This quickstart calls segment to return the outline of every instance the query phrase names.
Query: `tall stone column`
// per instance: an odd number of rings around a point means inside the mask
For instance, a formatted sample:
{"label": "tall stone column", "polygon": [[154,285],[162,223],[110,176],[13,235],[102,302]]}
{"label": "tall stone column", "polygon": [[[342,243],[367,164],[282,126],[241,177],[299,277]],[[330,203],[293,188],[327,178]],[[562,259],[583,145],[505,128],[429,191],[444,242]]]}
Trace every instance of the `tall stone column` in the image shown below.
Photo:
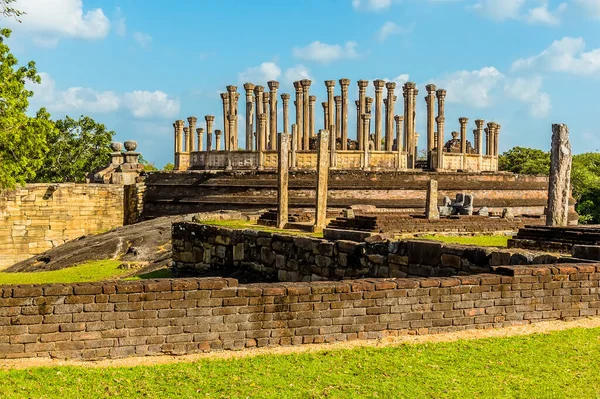
{"label": "tall stone column", "polygon": [[172,125],[174,129],[174,159],[176,159],[178,151],[178,141],[177,128],[177,124],[174,122]]}
{"label": "tall stone column", "polygon": [[548,204],[546,216],[546,226],[568,226],[568,215],[570,192],[570,180],[572,161],[572,155],[568,127],[564,124],[552,124],[551,161],[548,194]]}
{"label": "tall stone column", "polygon": [[387,91],[387,108],[385,128],[385,151],[392,151],[394,131],[394,121],[395,105],[396,97],[394,93],[396,86],[396,82],[388,82],[385,84]]}
{"label": "tall stone column", "polygon": [[197,149],[199,152],[203,151],[203,144],[204,128],[198,128],[196,129],[197,137]]}
{"label": "tall stone column", "polygon": [[395,115],[394,120],[395,118],[396,132],[396,152],[401,153],[403,149],[402,136],[403,136],[402,125],[402,124],[404,120],[404,116],[402,115]]}
{"label": "tall stone column", "polygon": [[[409,100],[407,86],[405,83],[402,88],[403,94],[403,110],[404,120],[407,121],[408,119],[408,104]],[[408,133],[407,124],[409,123],[404,123],[403,130],[403,136],[404,140],[403,141],[404,151],[409,152],[408,149]]]}
{"label": "tall stone column", "polygon": [[[333,80],[326,80],[325,83],[327,91],[327,99],[328,107],[327,116],[328,123],[325,124],[325,129],[329,129],[331,124],[332,126],[335,122],[335,113],[334,115],[335,108],[334,91],[336,82]],[[330,136],[335,136],[335,132],[329,130]]]}
{"label": "tall stone column", "polygon": [[362,124],[363,138],[362,143],[363,141],[363,150],[362,148],[363,154],[364,162],[363,166],[365,170],[369,170],[370,162],[369,157],[370,153],[369,148],[368,129],[370,122],[370,114],[365,113],[361,115]]}
{"label": "tall stone column", "polygon": [[[226,130],[225,139],[225,150],[233,151],[237,149],[234,145],[235,145],[237,137],[237,131],[235,131],[235,122],[234,125],[234,130],[231,129],[231,124],[228,123],[229,119],[227,116],[224,120],[224,125],[228,126]],[[236,116],[237,106],[237,86],[233,85],[226,86],[228,92],[229,98],[229,107],[228,114]]]}
{"label": "tall stone column", "polygon": [[[363,127],[362,119],[360,111],[361,111],[360,105],[360,101],[356,99],[355,103],[356,107],[357,131],[357,143],[362,143]],[[362,150],[362,147],[357,146],[357,150]]]}
{"label": "tall stone column", "polygon": [[234,100],[234,130],[235,134],[233,136],[234,146],[233,151],[237,151],[239,147],[239,127],[238,122],[239,118],[238,116],[239,114],[238,107],[240,95],[239,93],[235,93]]}
{"label": "tall stone column", "polygon": [[298,150],[302,150],[303,140],[303,117],[304,113],[303,108],[303,88],[300,80],[293,83],[295,90],[295,99],[296,99],[294,103],[295,107],[296,123],[298,132],[297,137],[298,142],[297,145]]}
{"label": "tall stone column", "polygon": [[223,121],[225,137],[225,142],[226,150],[228,149],[227,144],[229,141],[228,120],[227,116],[230,111],[230,99],[229,92],[225,92],[227,93],[221,93],[220,95],[222,100],[223,106]]}
{"label": "tall stone column", "polygon": [[220,130],[215,130],[215,143],[216,151],[220,151],[221,149],[221,141],[222,131]]}
{"label": "tall stone column", "polygon": [[266,123],[268,118],[266,113],[262,113],[258,115],[259,119],[259,124],[258,126],[259,132],[257,135],[258,141],[257,145],[258,157],[258,169],[260,170],[264,169],[264,153],[266,146],[265,140],[266,138]]}
{"label": "tall stone column", "polygon": [[284,229],[288,222],[288,196],[289,164],[289,134],[285,133],[280,133],[278,139],[278,146],[279,151],[278,158],[278,199],[277,228]]}
{"label": "tall stone column", "polygon": [[485,121],[480,119],[476,119],[475,122],[477,129],[473,132],[477,132],[475,138],[477,154],[482,155],[483,155],[483,133]]}
{"label": "tall stone column", "polygon": [[495,156],[498,157],[499,155],[499,136],[501,125],[496,123],[495,125],[494,134],[494,142]]}
{"label": "tall stone column", "polygon": [[435,116],[435,99],[436,85],[430,84],[426,86],[428,94],[425,98],[427,106],[427,144],[426,148],[429,167],[434,167],[429,160],[431,159],[431,152],[434,147]]}
{"label": "tall stone column", "polygon": [[438,197],[438,181],[431,179],[428,183],[427,189],[426,200],[426,218],[429,220],[439,220]]}
{"label": "tall stone column", "polygon": [[263,86],[258,85],[254,87],[254,99],[255,103],[254,108],[255,120],[254,124],[255,136],[256,146],[255,144],[256,151],[259,151],[259,147],[258,144],[260,132],[259,126],[260,114],[264,113],[263,102],[264,90]]}
{"label": "tall stone column", "polygon": [[291,97],[290,94],[286,93],[282,93],[281,96],[282,101],[283,105],[283,132],[285,133],[289,133],[289,101]]}
{"label": "tall stone column", "polygon": [[270,150],[274,150],[271,146],[270,139],[270,128],[269,107],[269,93],[264,92],[263,97],[263,112],[267,115],[266,126],[264,141],[265,149]]}
{"label": "tall stone column", "polygon": [[414,138],[415,136],[414,143],[414,151],[413,149],[414,156],[415,161],[414,162],[416,163],[418,156],[418,144],[419,134],[415,132]]}
{"label": "tall stone column", "polygon": [[461,151],[462,155],[467,153],[467,130],[468,118],[464,117],[460,117],[462,118],[459,118],[460,129]]}
{"label": "tall stone column", "polygon": [[207,132],[207,152],[209,152],[213,151],[213,136],[212,132]]}
{"label": "tall stone column", "polygon": [[187,143],[187,152],[191,152],[190,153],[195,151],[194,138],[194,133],[196,129],[197,119],[196,117],[192,116],[191,116],[187,118],[189,126],[189,140]]}
{"label": "tall stone column", "polygon": [[486,155],[494,156],[493,155],[493,138],[494,126],[494,122],[489,122],[487,123],[486,136]]}
{"label": "tall stone column", "polygon": [[321,232],[326,226],[326,221],[328,181],[330,163],[329,165],[330,158],[328,153],[329,139],[329,132],[326,130],[320,130],[318,137],[317,156],[317,176],[316,199],[315,223],[313,227],[313,232]]}
{"label": "tall stone column", "polygon": [[298,129],[296,124],[292,125],[291,147],[291,169],[294,170],[297,168],[297,160],[298,140],[297,138],[298,134]]}
{"label": "tall stone column", "polygon": [[253,138],[253,122],[254,116],[253,95],[253,91],[255,87],[253,83],[245,83],[244,87],[246,95],[246,136],[246,143],[245,147],[246,151],[252,151],[254,147]]}
{"label": "tall stone column", "polygon": [[[366,92],[369,82],[365,80],[361,80],[357,82],[359,90],[359,110],[358,112],[359,116],[366,113]],[[366,144],[364,141],[364,134],[361,134],[361,129],[363,125],[362,124],[360,118],[357,122],[357,134],[358,144],[359,150],[363,150],[366,147],[368,147],[368,141]]]}
{"label": "tall stone column", "polygon": [[328,113],[328,102],[322,102],[322,104],[324,115],[323,113],[324,121],[324,127],[325,127],[329,126]]}
{"label": "tall stone column", "polygon": [[309,99],[309,127],[310,137],[316,136],[315,135],[315,110],[316,96],[310,96]]}
{"label": "tall stone column", "polygon": [[[235,131],[236,125],[236,119],[237,119],[236,115],[232,114],[228,115],[228,120],[230,132],[231,132]],[[236,143],[235,136],[231,135],[230,137],[231,143],[230,141],[230,146],[231,150],[229,151],[234,151],[237,147],[236,148]]]}
{"label": "tall stone column", "polygon": [[302,148],[305,150],[309,150],[309,138],[311,133],[310,126],[310,92],[311,80],[307,79],[303,79],[301,82],[303,89],[303,130],[303,144]]}
{"label": "tall stone column", "polygon": [[407,103],[405,120],[407,132],[407,141],[406,145],[408,154],[408,168],[413,169],[415,166],[415,153],[414,155],[415,141],[414,110],[415,82],[408,82],[405,84],[406,90],[406,96],[405,100]]}
{"label": "tall stone column", "polygon": [[438,104],[438,117],[436,117],[438,136],[437,156],[438,164],[434,166],[439,169],[443,169],[443,148],[445,143],[444,138],[445,107],[446,90],[442,89],[438,89],[436,92],[436,96]]}
{"label": "tall stone column", "polygon": [[[373,119],[372,116],[372,112],[373,98],[371,97],[366,97],[366,107],[365,112],[370,115],[370,119],[368,128],[367,133],[367,137],[369,143],[370,141],[370,137],[373,131],[372,128],[371,124]],[[374,148],[376,147],[374,144]]]}
{"label": "tall stone column", "polygon": [[341,139],[341,105],[342,97],[340,96],[336,96],[334,97],[335,107],[335,133],[336,139]]}
{"label": "tall stone column", "polygon": [[270,91],[270,97],[269,101],[270,109],[269,107],[270,115],[270,120],[269,124],[270,130],[270,136],[271,150],[277,150],[277,135],[278,131],[277,116],[277,90],[279,86],[279,82],[275,81],[269,81],[268,84]]}
{"label": "tall stone column", "polygon": [[[329,138],[330,136],[330,147],[329,145],[330,153],[330,167],[332,168],[336,167],[337,162],[336,155],[336,138],[335,134],[330,133]],[[335,127],[332,123],[330,126],[329,132],[331,132],[335,131]]]}
{"label": "tall stone column", "polygon": [[[382,139],[385,139],[385,150],[388,151],[388,140],[389,138],[387,126],[385,132],[385,137],[383,137],[383,89],[386,83],[382,80],[379,79],[374,81],[375,93],[375,150],[382,150],[381,145]],[[386,112],[386,125],[388,116]]]}
{"label": "tall stone column", "polygon": [[189,153],[190,151],[189,152],[190,145],[189,147],[190,140],[190,136],[189,127],[183,127],[184,138],[185,146],[185,153]]}
{"label": "tall stone column", "polygon": [[350,79],[344,78],[339,80],[342,96],[341,103],[342,114],[341,119],[341,132],[342,150],[347,150],[348,128],[348,90],[350,83]]}
{"label": "tall stone column", "polygon": [[178,153],[182,153],[184,148],[184,140],[183,135],[185,122],[182,120],[177,120],[175,123],[175,127],[177,139],[177,147],[178,145],[177,151]]}

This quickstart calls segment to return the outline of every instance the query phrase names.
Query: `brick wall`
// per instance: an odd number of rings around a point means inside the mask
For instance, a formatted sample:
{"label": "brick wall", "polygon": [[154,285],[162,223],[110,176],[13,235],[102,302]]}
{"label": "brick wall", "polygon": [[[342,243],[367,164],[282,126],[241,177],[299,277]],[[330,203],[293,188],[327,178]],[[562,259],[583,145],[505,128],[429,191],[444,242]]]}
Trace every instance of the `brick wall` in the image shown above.
{"label": "brick wall", "polygon": [[238,285],[234,279],[197,279],[132,281],[36,286],[0,286],[0,358],[47,357],[94,359],[161,354],[184,354],[202,351],[371,339],[410,333],[428,334],[478,328],[489,328],[559,319],[568,319],[598,315],[600,310],[600,264],[573,264],[535,267],[519,266],[493,268],[494,274],[439,278],[376,279],[341,282],[285,283]]}
{"label": "brick wall", "polygon": [[0,191],[0,270],[17,262],[84,235],[107,230],[124,224],[124,187],[117,185],[91,184],[66,184],[58,184],[56,190],[52,192],[51,184],[30,184],[15,190]]}
{"label": "brick wall", "polygon": [[577,261],[571,258],[518,250],[467,246],[430,241],[410,240],[365,242],[361,243],[341,240],[330,240],[251,230],[241,230],[195,223],[173,223],[172,235],[174,270],[183,274],[211,271],[231,268],[253,272],[275,281],[316,281],[326,279],[335,280],[372,277],[445,276],[489,272],[493,266],[568,263]]}

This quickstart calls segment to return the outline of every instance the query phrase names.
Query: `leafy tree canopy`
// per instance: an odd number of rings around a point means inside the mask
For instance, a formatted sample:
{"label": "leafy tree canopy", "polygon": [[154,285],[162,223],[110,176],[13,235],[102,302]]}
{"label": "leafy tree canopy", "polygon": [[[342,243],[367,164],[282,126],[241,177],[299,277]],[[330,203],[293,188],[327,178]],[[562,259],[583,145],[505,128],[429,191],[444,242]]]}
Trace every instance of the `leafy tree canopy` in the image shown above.
{"label": "leafy tree canopy", "polygon": [[16,3],[16,0],[0,0],[0,11],[4,17],[13,17],[17,19],[20,23],[19,17],[25,14],[24,12],[18,10],[13,7],[12,8],[12,3]]}
{"label": "leafy tree canopy", "polygon": [[537,149],[521,147],[517,146],[501,154],[499,158],[499,170],[508,171],[518,174],[549,175],[550,167],[550,153]]}

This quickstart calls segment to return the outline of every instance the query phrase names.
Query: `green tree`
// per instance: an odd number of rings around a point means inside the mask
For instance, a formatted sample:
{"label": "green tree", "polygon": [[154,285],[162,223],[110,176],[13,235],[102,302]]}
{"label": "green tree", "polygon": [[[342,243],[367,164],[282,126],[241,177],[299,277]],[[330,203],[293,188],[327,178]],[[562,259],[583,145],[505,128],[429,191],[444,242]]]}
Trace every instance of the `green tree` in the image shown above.
{"label": "green tree", "polygon": [[170,162],[168,163],[163,167],[163,171],[173,171],[175,168],[174,164]]}
{"label": "green tree", "polygon": [[48,151],[45,155],[43,163],[37,173],[35,181],[40,182],[84,182],[87,175],[91,172],[107,165],[110,160],[110,143],[115,132],[106,129],[104,124],[98,123],[88,116],[82,116],[76,120],[66,115],[65,119],[55,121],[56,128],[47,136]]}
{"label": "green tree", "polygon": [[41,79],[37,73],[35,64],[32,60],[25,66],[18,66],[18,59],[11,53],[6,41],[12,32],[8,29],[0,29],[0,99],[0,188],[11,188],[18,184],[22,184],[34,177],[35,173],[42,163],[42,159],[46,150],[46,136],[54,127],[49,115],[44,108],[40,109],[34,117],[29,117],[26,113],[33,92],[26,89],[26,82],[40,83]]}
{"label": "green tree", "polygon": [[573,196],[577,201],[576,210],[580,216],[580,223],[586,224],[591,223],[596,224],[600,223],[600,153],[584,153],[573,156],[571,175],[571,182],[573,190]]}
{"label": "green tree", "polygon": [[11,4],[16,2],[16,0],[0,0],[0,11],[4,17],[13,17],[19,22],[20,22],[19,17],[25,14],[25,13],[14,8]]}
{"label": "green tree", "polygon": [[507,171],[519,174],[548,175],[550,168],[550,153],[537,149],[521,147],[517,146],[501,154],[498,162],[499,170]]}
{"label": "green tree", "polygon": [[142,169],[146,172],[158,171],[158,169],[155,165],[154,162],[150,162],[147,160],[140,154],[139,159],[139,163],[142,164],[144,169]]}

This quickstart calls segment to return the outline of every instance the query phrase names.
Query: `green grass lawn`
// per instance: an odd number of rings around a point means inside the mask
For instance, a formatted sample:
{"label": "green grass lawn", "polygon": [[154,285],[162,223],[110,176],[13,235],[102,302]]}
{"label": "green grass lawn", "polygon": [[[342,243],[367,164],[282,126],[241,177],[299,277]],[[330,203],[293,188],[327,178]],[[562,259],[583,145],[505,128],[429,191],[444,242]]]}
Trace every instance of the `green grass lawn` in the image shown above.
{"label": "green grass lawn", "polygon": [[296,235],[302,235],[320,238],[324,237],[322,232],[315,233],[298,230],[286,229],[278,229],[274,227],[259,225],[252,221],[242,220],[211,220],[209,221],[203,221],[199,223],[203,224],[212,225],[225,227],[233,229],[251,229],[270,232],[274,233],[278,233]]}
{"label": "green grass lawn", "polygon": [[510,237],[503,235],[487,235],[465,236],[447,236],[427,235],[425,236],[419,236],[419,238],[434,240],[448,243],[465,244],[482,246],[503,247],[507,247],[507,242]]}
{"label": "green grass lawn", "polygon": [[467,340],[445,343],[405,345],[380,348],[339,349],[288,355],[262,355],[248,358],[203,360],[193,363],[176,363],[166,365],[107,368],[58,367],[0,371],[2,398],[80,398],[84,397],[163,398],[421,398],[600,398],[600,329],[591,329],[575,329],[558,332],[506,338]]}
{"label": "green grass lawn", "polygon": [[53,271],[27,272],[18,272],[12,273],[4,272],[0,272],[0,285],[19,284],[35,284],[58,283],[66,283],[89,282],[116,279],[131,272],[131,270],[122,270],[117,268],[122,262],[118,260],[101,260],[88,262],[75,266]]}

